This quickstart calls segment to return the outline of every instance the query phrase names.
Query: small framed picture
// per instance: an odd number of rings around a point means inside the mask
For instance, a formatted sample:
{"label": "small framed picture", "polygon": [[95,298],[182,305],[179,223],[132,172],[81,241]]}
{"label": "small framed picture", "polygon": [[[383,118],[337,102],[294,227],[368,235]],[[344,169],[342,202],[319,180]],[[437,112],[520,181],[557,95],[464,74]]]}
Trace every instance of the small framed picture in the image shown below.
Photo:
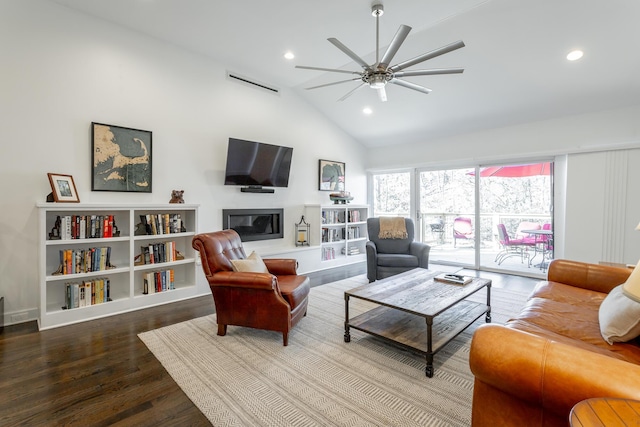
{"label": "small framed picture", "polygon": [[152,193],[152,132],[143,130],[92,122],[92,191],[110,191]]}
{"label": "small framed picture", "polygon": [[345,163],[341,162],[320,159],[319,162],[319,191],[345,191]]}
{"label": "small framed picture", "polygon": [[48,176],[52,190],[53,201],[58,202],[64,202],[79,203],[80,201],[72,175],[67,175],[51,173],[48,173]]}

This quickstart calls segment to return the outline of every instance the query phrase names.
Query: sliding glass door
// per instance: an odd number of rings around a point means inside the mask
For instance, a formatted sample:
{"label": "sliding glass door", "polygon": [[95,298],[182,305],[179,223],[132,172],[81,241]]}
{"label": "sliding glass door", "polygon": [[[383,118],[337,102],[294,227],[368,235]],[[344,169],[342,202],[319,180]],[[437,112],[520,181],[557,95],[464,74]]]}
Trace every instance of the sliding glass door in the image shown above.
{"label": "sliding glass door", "polygon": [[[544,273],[549,261],[553,256],[553,162],[542,162],[538,163],[491,165],[451,169],[406,171],[390,173],[374,174],[372,180],[373,216],[394,215],[413,217],[416,222],[416,238],[431,245],[430,261],[436,264],[446,264],[531,275],[540,275]],[[415,180],[415,191],[412,185]]]}
{"label": "sliding glass door", "polygon": [[475,218],[475,169],[464,168],[456,169],[422,171],[418,172],[418,222],[422,241],[431,245],[430,260],[435,263],[454,264],[469,266],[475,266],[476,233]]}
{"label": "sliding glass door", "polygon": [[549,261],[553,256],[553,162],[543,162],[531,164],[492,165],[480,168],[479,177],[479,213],[481,220],[481,237],[483,244],[480,248],[480,267],[528,273],[544,272]]}

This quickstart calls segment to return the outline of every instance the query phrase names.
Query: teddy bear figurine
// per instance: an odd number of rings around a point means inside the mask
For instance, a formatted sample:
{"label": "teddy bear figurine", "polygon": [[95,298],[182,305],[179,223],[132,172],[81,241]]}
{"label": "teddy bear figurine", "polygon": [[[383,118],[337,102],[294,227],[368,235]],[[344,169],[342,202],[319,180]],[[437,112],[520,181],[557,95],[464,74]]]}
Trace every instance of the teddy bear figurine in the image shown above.
{"label": "teddy bear figurine", "polygon": [[184,194],[184,190],[172,190],[171,197],[169,203],[184,203],[183,194]]}

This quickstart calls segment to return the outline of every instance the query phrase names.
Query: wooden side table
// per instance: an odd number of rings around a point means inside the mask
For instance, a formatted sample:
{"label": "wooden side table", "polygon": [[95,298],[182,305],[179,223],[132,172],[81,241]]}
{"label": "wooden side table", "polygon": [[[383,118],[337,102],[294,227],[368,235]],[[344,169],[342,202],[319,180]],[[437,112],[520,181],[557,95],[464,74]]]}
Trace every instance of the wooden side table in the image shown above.
{"label": "wooden side table", "polygon": [[572,409],[570,415],[570,427],[617,427],[640,426],[640,401],[616,398],[590,398],[577,403]]}

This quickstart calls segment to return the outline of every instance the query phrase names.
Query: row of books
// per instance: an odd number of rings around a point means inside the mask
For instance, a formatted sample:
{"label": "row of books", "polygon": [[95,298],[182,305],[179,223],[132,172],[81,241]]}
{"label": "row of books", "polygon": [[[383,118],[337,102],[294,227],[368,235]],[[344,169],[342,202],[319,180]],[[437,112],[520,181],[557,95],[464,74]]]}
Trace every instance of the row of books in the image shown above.
{"label": "row of books", "polygon": [[347,230],[347,235],[348,239],[357,239],[361,237],[361,232],[360,227],[356,226],[349,226]]}
{"label": "row of books", "polygon": [[349,210],[347,213],[349,222],[358,222],[362,221],[361,217],[361,213],[360,210]]}
{"label": "row of books", "polygon": [[322,224],[342,224],[346,222],[345,219],[346,218],[348,222],[360,222],[364,220],[361,216],[361,210],[348,210],[345,215],[345,212],[341,210],[333,210],[330,209],[322,211]]}
{"label": "row of books", "polygon": [[147,272],[143,273],[143,294],[162,292],[175,289],[174,280],[174,269],[169,269],[165,270]]}
{"label": "row of books", "polygon": [[70,309],[100,304],[106,302],[111,301],[110,290],[110,278],[97,278],[92,280],[87,280],[80,282],[70,282],[65,284],[65,305],[64,309]]}
{"label": "row of books", "polygon": [[111,251],[111,247],[95,247],[86,249],[64,249],[59,251],[60,261],[59,268],[53,275],[60,275],[84,273],[105,270],[111,267],[110,257]]}
{"label": "row of books", "polygon": [[322,224],[341,224],[345,223],[345,212],[342,210],[322,210]]}
{"label": "row of books", "polygon": [[322,258],[321,258],[323,261],[335,259],[336,258],[335,253],[335,248],[331,247],[326,247],[322,248]]}
{"label": "row of books", "polygon": [[140,218],[143,228],[147,235],[156,235],[176,233],[184,232],[185,230],[180,213],[165,213],[163,214],[152,214],[140,215]]}
{"label": "row of books", "polygon": [[108,238],[114,236],[114,232],[115,224],[113,215],[67,215],[57,217],[53,232],[51,238],[58,238],[64,240],[94,238]]}
{"label": "row of books", "polygon": [[151,264],[169,262],[175,261],[177,258],[176,241],[170,241],[168,242],[161,242],[149,244],[150,245],[141,246],[141,261],[145,264]]}
{"label": "row of books", "polygon": [[323,227],[322,230],[321,240],[323,243],[336,242],[341,241],[345,239],[345,232],[344,228],[329,228]]}

